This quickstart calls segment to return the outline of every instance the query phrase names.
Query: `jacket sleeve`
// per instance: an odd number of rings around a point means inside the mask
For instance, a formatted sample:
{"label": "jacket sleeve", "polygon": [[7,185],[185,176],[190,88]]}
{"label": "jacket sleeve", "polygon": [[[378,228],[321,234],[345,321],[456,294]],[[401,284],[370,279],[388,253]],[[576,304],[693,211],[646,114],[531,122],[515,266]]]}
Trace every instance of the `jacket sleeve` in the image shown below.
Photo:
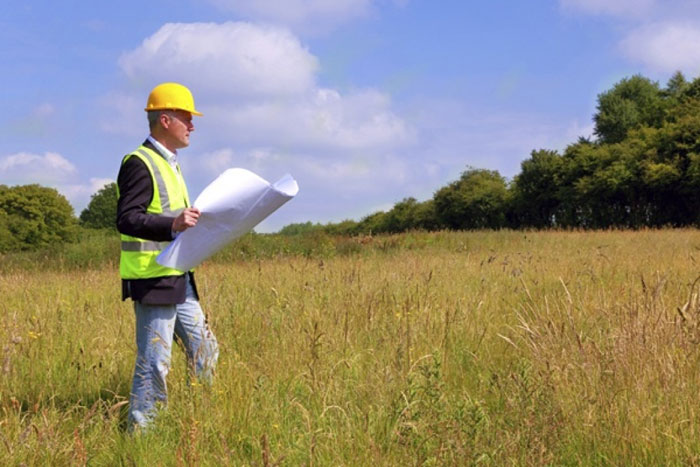
{"label": "jacket sleeve", "polygon": [[137,157],[131,157],[121,166],[117,180],[119,191],[119,197],[117,207],[117,228],[120,233],[152,241],[169,241],[173,239],[172,232],[172,224],[175,217],[151,214],[146,212],[153,196],[152,178],[144,162]]}

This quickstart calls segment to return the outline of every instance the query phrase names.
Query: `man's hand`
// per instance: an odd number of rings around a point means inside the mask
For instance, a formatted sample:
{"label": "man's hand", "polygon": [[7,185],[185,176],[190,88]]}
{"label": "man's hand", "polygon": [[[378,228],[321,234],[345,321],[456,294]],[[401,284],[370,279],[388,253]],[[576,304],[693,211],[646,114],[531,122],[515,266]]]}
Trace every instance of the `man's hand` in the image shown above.
{"label": "man's hand", "polygon": [[195,207],[186,208],[173,220],[172,229],[175,232],[180,232],[185,230],[188,228],[195,226],[197,222],[200,215],[199,209]]}

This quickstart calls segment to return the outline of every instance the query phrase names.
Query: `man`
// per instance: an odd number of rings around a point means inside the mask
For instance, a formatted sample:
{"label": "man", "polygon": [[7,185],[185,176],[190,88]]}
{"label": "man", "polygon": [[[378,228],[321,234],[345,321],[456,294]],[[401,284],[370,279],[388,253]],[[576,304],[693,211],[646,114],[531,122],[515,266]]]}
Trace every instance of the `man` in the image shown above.
{"label": "man", "polygon": [[155,87],[149,96],[146,108],[150,131],[148,138],[139,148],[124,157],[117,180],[118,188],[117,227],[121,234],[120,274],[122,279],[122,299],[132,298],[135,310],[137,354],[129,410],[129,427],[147,427],[153,419],[159,404],[165,405],[167,401],[166,377],[169,369],[174,334],[183,345],[190,369],[195,376],[210,383],[218,355],[218,346],[200,307],[193,272],[166,268],[156,263],[156,257],[178,233],[195,226],[200,213],[197,208],[191,207],[185,183],[177,163],[177,151],[188,146],[190,134],[194,129],[192,115],[202,116],[195,108],[192,94],[186,87],[176,83],[164,83]]}

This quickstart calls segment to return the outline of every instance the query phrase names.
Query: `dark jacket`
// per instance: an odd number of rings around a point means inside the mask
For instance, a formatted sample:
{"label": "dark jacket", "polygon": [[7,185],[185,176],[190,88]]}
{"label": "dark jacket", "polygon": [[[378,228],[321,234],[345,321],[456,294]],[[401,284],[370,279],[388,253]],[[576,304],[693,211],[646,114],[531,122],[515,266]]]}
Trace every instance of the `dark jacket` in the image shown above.
{"label": "dark jacket", "polygon": [[[121,166],[117,180],[119,191],[119,197],[117,207],[117,227],[120,233],[140,238],[159,242],[172,240],[172,224],[175,217],[150,214],[145,211],[151,202],[153,195],[152,179],[149,171],[144,162],[138,157],[131,157]],[[146,279],[122,279],[122,301],[129,297],[136,301],[150,305],[166,305],[183,303],[186,298],[186,279],[190,278],[196,297],[197,295],[193,272],[178,276],[170,276]],[[143,145],[159,154],[161,153],[147,140]]]}

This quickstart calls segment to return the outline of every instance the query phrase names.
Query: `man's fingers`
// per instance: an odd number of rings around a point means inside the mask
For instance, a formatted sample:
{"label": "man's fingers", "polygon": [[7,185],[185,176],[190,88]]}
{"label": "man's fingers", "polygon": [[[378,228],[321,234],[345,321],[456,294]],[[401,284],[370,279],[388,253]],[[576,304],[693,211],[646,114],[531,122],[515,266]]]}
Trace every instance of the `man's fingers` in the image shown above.
{"label": "man's fingers", "polygon": [[200,210],[194,207],[190,207],[185,209],[177,216],[173,222],[173,230],[177,232],[182,231],[188,228],[195,226],[200,215]]}
{"label": "man's fingers", "polygon": [[188,227],[192,227],[196,224],[200,214],[199,210],[196,208],[188,208],[184,211],[185,217],[184,216],[185,222]]}

